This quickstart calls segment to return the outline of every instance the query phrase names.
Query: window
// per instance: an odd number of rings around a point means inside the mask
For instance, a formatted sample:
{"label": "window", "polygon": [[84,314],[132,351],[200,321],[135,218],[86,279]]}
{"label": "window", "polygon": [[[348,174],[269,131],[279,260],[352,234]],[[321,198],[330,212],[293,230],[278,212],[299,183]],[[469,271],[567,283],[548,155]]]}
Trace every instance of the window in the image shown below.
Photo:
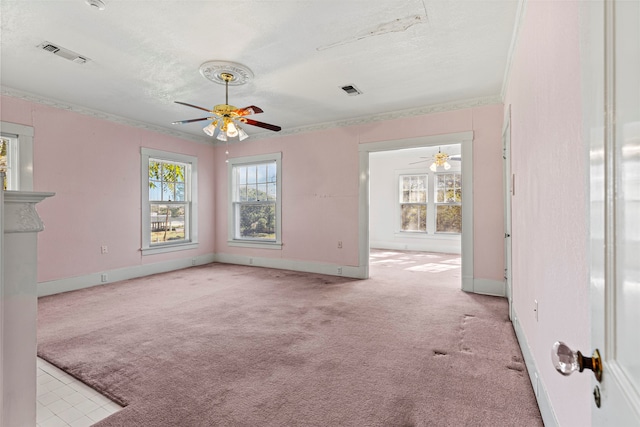
{"label": "window", "polygon": [[263,247],[281,248],[281,194],[280,173],[281,153],[230,159],[228,164],[229,182],[229,245]]}
{"label": "window", "polygon": [[6,122],[0,122],[0,128],[2,131],[0,134],[0,169],[6,173],[5,181],[3,184],[5,189],[10,190],[33,191],[33,137],[34,131],[32,127]]}
{"label": "window", "polygon": [[401,226],[401,231],[418,232],[427,232],[427,189],[428,177],[424,174],[418,175],[400,175],[400,196]]}
{"label": "window", "polygon": [[142,238],[142,246],[143,254],[158,253],[197,247],[197,223],[196,219],[197,207],[196,199],[197,193],[197,161],[196,157],[142,148],[142,218],[143,229]]}
{"label": "window", "polygon": [[462,177],[461,173],[440,173],[435,175],[436,230],[437,233],[462,233],[462,188],[461,190]]}
{"label": "window", "polygon": [[17,157],[15,152],[17,139],[14,135],[2,134],[0,136],[0,172],[3,172],[7,175],[4,177],[3,188],[5,190],[12,190],[16,189],[16,180],[15,173],[17,169],[16,164]]}

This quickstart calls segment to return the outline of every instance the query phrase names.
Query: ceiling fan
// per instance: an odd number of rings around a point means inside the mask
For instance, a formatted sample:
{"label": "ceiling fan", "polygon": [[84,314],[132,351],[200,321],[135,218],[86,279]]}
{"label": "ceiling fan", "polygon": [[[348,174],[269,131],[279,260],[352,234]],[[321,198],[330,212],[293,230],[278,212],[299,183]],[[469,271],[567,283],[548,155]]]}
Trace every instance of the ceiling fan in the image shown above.
{"label": "ceiling fan", "polygon": [[435,155],[424,157],[419,157],[426,160],[422,160],[410,163],[410,164],[414,164],[432,161],[433,162],[429,168],[434,172],[436,171],[438,167],[442,166],[445,170],[449,170],[452,166],[447,161],[461,161],[461,155],[450,155],[446,153],[441,152],[440,147],[439,150]]}
{"label": "ceiling fan", "polygon": [[240,141],[248,138],[248,134],[239,126],[239,123],[255,126],[277,132],[281,130],[280,126],[270,124],[250,119],[244,116],[262,113],[263,110],[255,106],[250,106],[242,108],[237,108],[229,104],[228,99],[228,90],[229,82],[234,79],[234,75],[230,73],[220,73],[220,78],[225,81],[225,104],[216,105],[210,110],[206,108],[179,101],[175,101],[176,103],[212,113],[214,115],[201,118],[184,120],[172,122],[172,124],[184,124],[201,121],[210,120],[212,121],[209,125],[203,128],[204,133],[221,141],[227,141],[229,138],[238,137]]}

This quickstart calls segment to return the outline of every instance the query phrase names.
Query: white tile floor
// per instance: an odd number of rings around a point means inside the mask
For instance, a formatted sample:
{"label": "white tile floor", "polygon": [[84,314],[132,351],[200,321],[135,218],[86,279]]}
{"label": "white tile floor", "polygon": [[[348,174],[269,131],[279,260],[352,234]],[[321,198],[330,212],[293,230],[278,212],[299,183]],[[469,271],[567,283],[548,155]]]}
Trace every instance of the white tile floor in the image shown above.
{"label": "white tile floor", "polygon": [[103,396],[93,389],[84,384],[42,359],[37,358],[37,427],[88,427],[123,408],[122,407]]}

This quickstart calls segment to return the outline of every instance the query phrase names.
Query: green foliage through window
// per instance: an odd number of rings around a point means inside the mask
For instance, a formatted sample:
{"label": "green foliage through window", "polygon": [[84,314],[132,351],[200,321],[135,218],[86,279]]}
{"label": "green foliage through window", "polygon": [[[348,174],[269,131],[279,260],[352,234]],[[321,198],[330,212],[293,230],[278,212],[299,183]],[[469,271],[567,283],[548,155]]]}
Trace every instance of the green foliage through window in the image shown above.
{"label": "green foliage through window", "polygon": [[242,239],[265,240],[271,241],[276,240],[276,215],[277,181],[277,168],[275,160],[263,163],[239,165],[233,167],[234,187],[234,194],[233,201],[236,214],[236,238]]}
{"label": "green foliage through window", "polygon": [[461,173],[443,173],[436,175],[435,197],[436,201],[436,232],[449,233],[462,233],[462,177]]}
{"label": "green foliage through window", "polygon": [[186,174],[188,165],[179,163],[149,159],[149,189],[151,238],[149,243],[156,244],[171,241],[182,241],[186,239],[185,214],[187,208],[186,197]]}

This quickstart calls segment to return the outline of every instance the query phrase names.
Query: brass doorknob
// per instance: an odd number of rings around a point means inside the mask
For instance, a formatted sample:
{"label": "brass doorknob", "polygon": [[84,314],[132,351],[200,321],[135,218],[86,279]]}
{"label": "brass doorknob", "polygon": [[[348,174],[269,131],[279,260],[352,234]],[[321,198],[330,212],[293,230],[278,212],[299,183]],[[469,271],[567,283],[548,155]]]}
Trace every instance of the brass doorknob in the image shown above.
{"label": "brass doorknob", "polygon": [[556,342],[553,346],[551,355],[554,366],[559,373],[566,376],[569,375],[575,371],[583,372],[585,368],[593,371],[598,382],[601,382],[602,378],[602,361],[598,349],[595,349],[591,357],[584,357],[580,351],[574,351],[563,342]]}

